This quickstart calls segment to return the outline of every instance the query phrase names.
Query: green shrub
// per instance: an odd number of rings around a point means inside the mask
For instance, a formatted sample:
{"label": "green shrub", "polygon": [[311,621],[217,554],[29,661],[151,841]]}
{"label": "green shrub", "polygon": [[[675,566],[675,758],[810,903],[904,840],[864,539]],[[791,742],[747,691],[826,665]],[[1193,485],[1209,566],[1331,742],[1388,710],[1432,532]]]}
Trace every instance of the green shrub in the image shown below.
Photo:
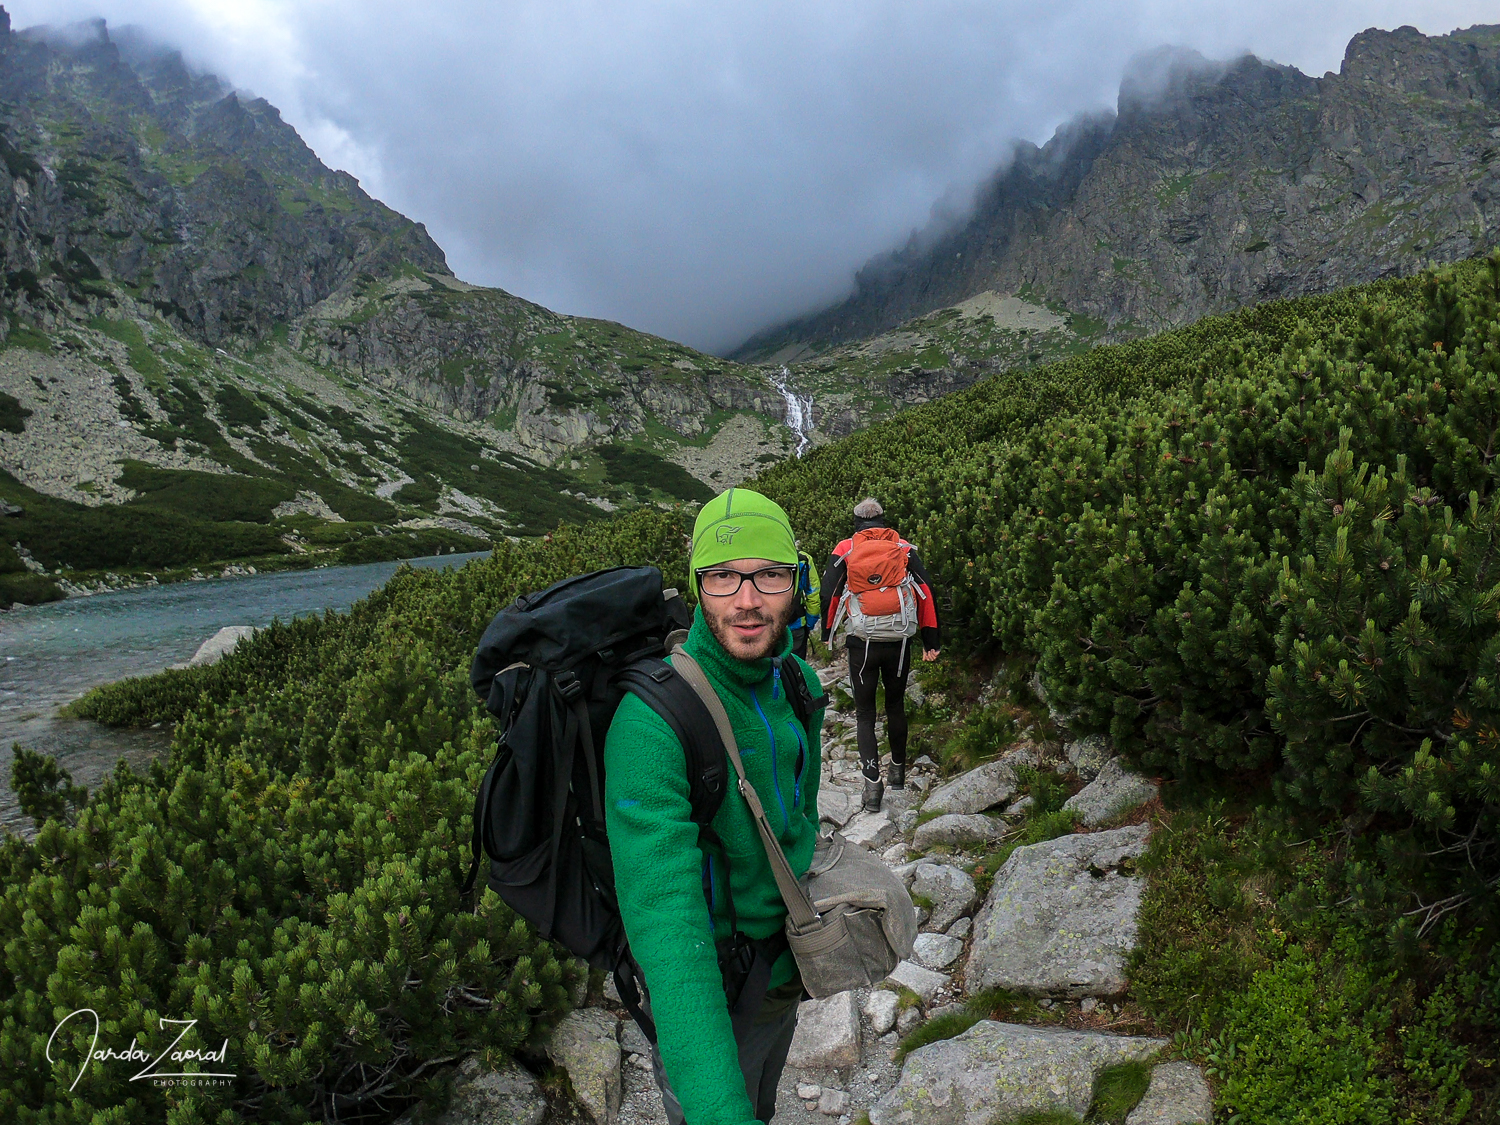
{"label": "green shrub", "polygon": [[271,521],[273,508],[293,498],[296,490],[283,483],[255,477],[175,469],[163,469],[137,461],[124,461],[117,482],[137,493],[131,504],[174,512],[199,520],[215,522],[235,521],[265,524]]}
{"label": "green shrub", "polygon": [[[1348,814],[1350,804],[1386,827],[1356,848],[1369,876],[1360,901],[1383,911],[1396,940],[1414,941],[1455,902],[1474,920],[1500,915],[1489,888],[1500,874],[1500,739],[1491,739],[1497,687],[1488,665],[1500,648],[1489,591],[1496,508],[1485,449],[1500,424],[1500,265],[1499,255],[1364,299],[1354,290],[1316,306],[1328,331],[1282,321],[1275,336],[1229,335],[1204,343],[1191,381],[1175,387],[1139,376],[1140,393],[1106,411],[1098,405],[950,458],[894,495],[921,518],[912,534],[962,606],[972,606],[1002,647],[1034,653],[1051,704],[1071,713],[1075,731],[1108,731],[1119,749],[1153,771],[1184,779],[1267,775],[1286,764],[1285,791],[1317,817]],[[1413,902],[1443,904],[1411,915]]]}
{"label": "green shrub", "polygon": [[62,600],[66,597],[64,592],[50,576],[22,572],[0,574],[0,609],[15,604],[35,605]]}
{"label": "green shrub", "polygon": [[1289,946],[1275,963],[1255,973],[1243,992],[1228,997],[1221,1029],[1210,1046],[1208,1074],[1218,1082],[1217,1102],[1231,1118],[1281,1125],[1373,1125],[1394,1120],[1395,1101],[1390,1082],[1378,1072],[1378,1059],[1390,1017],[1370,996],[1377,983],[1362,969],[1350,936],[1342,934],[1337,945],[1318,958],[1300,946]]}
{"label": "green shrub", "polygon": [[939,753],[940,764],[946,777],[972,770],[984,761],[994,759],[1015,741],[1017,731],[1013,710],[1004,699],[970,710],[956,731],[941,747]]}
{"label": "green shrub", "polygon": [[1137,942],[1128,962],[1133,995],[1145,1013],[1165,1026],[1200,1026],[1213,1020],[1223,998],[1242,992],[1256,972],[1268,964],[1249,900],[1240,888],[1256,869],[1255,856],[1245,854],[1237,832],[1217,809],[1177,811],[1169,820],[1155,824],[1150,842],[1138,866],[1149,878],[1137,920]]}
{"label": "green shrub", "polygon": [[21,406],[19,400],[8,394],[0,392],[0,430],[12,433],[23,433],[25,426],[25,419],[34,412]]}
{"label": "green shrub", "polygon": [[339,547],[337,554],[338,563],[345,565],[424,557],[441,553],[466,553],[487,549],[490,545],[488,541],[441,528],[429,529],[417,531],[392,530],[389,534],[366,537]]}
{"label": "green shrub", "polygon": [[[0,1118],[21,1122],[93,1120],[100,1112],[131,1123],[163,1120],[171,1100],[182,1119],[293,1121],[384,1112],[413,1098],[436,1066],[470,1051],[504,1054],[536,1041],[566,1007],[575,970],[487,891],[476,905],[456,898],[468,857],[473,793],[493,753],[495,730],[467,684],[468,660],[488,619],[515,596],[584,570],[625,562],[654,562],[672,585],[685,586],[686,513],[643,510],[596,529],[559,529],[550,539],[510,544],[456,571],[402,571],[349,613],[306,618],[260,631],[215,665],[120,682],[88,693],[74,712],[115,723],[177,722],[171,756],[142,777],[118,771],[69,826],[51,819],[30,844],[14,838],[0,848],[0,942],[9,950],[0,983],[0,1058],[42,1059],[0,1090]],[[102,1012],[119,1047],[133,1036],[152,1053],[166,1046],[155,1018],[194,1018],[207,1048],[226,1040],[234,1080],[223,1088],[177,1091],[129,1086],[130,1070],[93,1066],[70,1093],[74,1070],[42,1058],[59,1015],[83,1006]],[[89,1038],[75,1020],[54,1043],[54,1058],[80,1059]]]}

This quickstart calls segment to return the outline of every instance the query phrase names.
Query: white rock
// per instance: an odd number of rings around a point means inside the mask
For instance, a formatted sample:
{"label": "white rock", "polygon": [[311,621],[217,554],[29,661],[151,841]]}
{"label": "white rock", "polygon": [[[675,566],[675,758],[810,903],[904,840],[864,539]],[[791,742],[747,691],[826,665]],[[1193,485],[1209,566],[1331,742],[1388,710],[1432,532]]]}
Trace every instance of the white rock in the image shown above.
{"label": "white rock", "polygon": [[914,871],[910,887],[913,896],[925,899],[933,904],[930,917],[925,923],[932,931],[946,931],[957,918],[967,914],[977,902],[977,887],[968,873],[956,866],[931,862],[920,862]]}
{"label": "white rock", "polygon": [[223,627],[202,643],[188,663],[189,668],[214,664],[232,651],[242,640],[251,636],[256,632],[256,627],[245,625]]}
{"label": "white rock", "polygon": [[923,967],[910,961],[902,960],[886,980],[904,987],[916,994],[924,1005],[929,1004],[938,991],[949,983],[949,977],[943,974]]}
{"label": "white rock", "polygon": [[833,1116],[839,1116],[846,1112],[849,1105],[849,1095],[846,1091],[824,1087],[822,1091],[818,1103],[818,1111],[824,1115]]}
{"label": "white rock", "polygon": [[890,812],[883,809],[877,812],[860,812],[843,828],[842,833],[847,840],[873,850],[881,850],[893,840],[897,831]]}
{"label": "white rock", "polygon": [[870,1021],[872,1028],[877,1035],[884,1035],[894,1027],[897,1019],[899,1007],[899,998],[896,993],[883,989],[874,989],[869,994],[863,1006],[865,1014]]}
{"label": "white rock", "polygon": [[909,889],[912,883],[914,874],[917,867],[924,863],[931,862],[927,860],[918,860],[907,862],[897,866],[892,869],[893,874],[900,878]]}
{"label": "white rock", "polygon": [[1141,1101],[1126,1119],[1126,1125],[1211,1125],[1213,1100],[1208,1084],[1199,1068],[1189,1063],[1177,1061],[1159,1064],[1153,1069],[1149,1086]]}
{"label": "white rock", "polygon": [[1125,770],[1118,758],[1112,758],[1102,766],[1095,778],[1083,789],[1065,802],[1064,809],[1076,811],[1083,826],[1094,827],[1138,807],[1157,796],[1157,787],[1154,782]]}
{"label": "white rock", "polygon": [[913,1007],[900,1012],[896,1027],[896,1033],[902,1037],[906,1036],[922,1021],[921,1011]]}
{"label": "white rock", "polygon": [[919,814],[916,809],[908,808],[901,811],[896,818],[896,823],[898,831],[903,834],[911,832],[917,825]]}
{"label": "white rock", "polygon": [[1014,769],[1015,763],[1007,757],[983,765],[945,783],[933,791],[923,804],[922,811],[926,813],[954,813],[961,814],[978,813],[1002,803],[1014,792],[1016,785]]}
{"label": "white rock", "polygon": [[819,1098],[822,1092],[822,1087],[817,1084],[798,1084],[796,1089],[798,1098],[805,1100],[815,1100]]}
{"label": "white rock", "polygon": [[644,1033],[632,1019],[621,1020],[621,1034],[620,1038],[622,1049],[629,1055],[650,1057],[651,1053],[651,1046]]}
{"label": "white rock", "polygon": [[1023,816],[1035,803],[1034,798],[1028,794],[1011,803],[1004,811],[1004,816],[1008,819],[1017,819]]}
{"label": "white rock", "polygon": [[1121,865],[1142,855],[1150,832],[1144,824],[1099,833],[1074,835],[1016,849],[998,873],[985,905],[976,918],[966,980],[970,990],[1001,986],[1024,994],[1070,998],[1117,995],[1126,989],[1125,962],[1136,941],[1136,919],[1144,887],[1144,878],[1119,871]]}
{"label": "white rock", "polygon": [[817,800],[820,819],[842,828],[860,811],[860,794],[836,784],[825,784],[820,787]]}
{"label": "white rock", "polygon": [[619,1022],[614,1015],[602,1009],[580,1009],[569,1013],[554,1030],[545,1050],[552,1061],[565,1070],[578,1101],[598,1125],[613,1125],[617,1118],[622,1099],[621,1052],[619,1040]]}
{"label": "white rock", "polygon": [[893,867],[900,866],[906,862],[909,850],[906,844],[898,841],[883,852],[881,857],[884,862]]}
{"label": "white rock", "polygon": [[800,1069],[833,1069],[857,1065],[860,1057],[860,1025],[854,991],[846,991],[825,999],[804,1001],[799,1008],[797,1027],[787,1059],[788,1065]]}
{"label": "white rock", "polygon": [[954,922],[946,931],[947,935],[962,940],[966,938],[970,932],[972,925],[972,920],[967,917],[963,917]]}
{"label": "white rock", "polygon": [[1099,1006],[1099,1002],[1097,998],[1093,997],[1086,997],[1080,1001],[1079,1007],[1082,1014],[1092,1014]]}
{"label": "white rock", "polygon": [[945,814],[917,826],[914,837],[914,846],[920,851],[939,844],[960,845],[994,842],[1004,833],[1004,822],[979,814]]}
{"label": "white rock", "polygon": [[940,933],[921,933],[914,942],[913,958],[923,966],[934,970],[946,968],[961,955],[963,948],[963,940]]}

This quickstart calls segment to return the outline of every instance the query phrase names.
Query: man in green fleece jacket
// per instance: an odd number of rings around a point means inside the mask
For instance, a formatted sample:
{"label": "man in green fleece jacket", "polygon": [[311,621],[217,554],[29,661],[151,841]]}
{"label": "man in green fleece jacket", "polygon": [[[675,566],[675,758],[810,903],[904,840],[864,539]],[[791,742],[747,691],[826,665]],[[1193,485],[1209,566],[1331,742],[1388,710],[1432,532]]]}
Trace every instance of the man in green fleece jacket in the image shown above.
{"label": "man in green fleece jacket", "polygon": [[[664,720],[633,695],[625,695],[606,738],[606,815],[620,909],[630,946],[643,975],[658,1036],[654,1067],[671,1125],[750,1125],[771,1120],[779,1080],[795,1028],[801,984],[792,955],[781,945],[759,1010],[732,1021],[715,945],[732,934],[731,905],[740,933],[755,941],[780,935],[787,914],[749,808],[732,784],[712,825],[724,848],[699,849],[698,828],[692,823],[683,747]],[[689,569],[700,602],[685,648],[704,670],[728,713],[747,773],[795,874],[808,870],[817,836],[821,710],[803,727],[787,700],[786,677],[802,676],[814,696],[823,694],[813,670],[791,654],[789,624],[798,612],[795,591],[796,548],[788,517],[776,503],[747,489],[732,489],[706,504],[696,521]]]}

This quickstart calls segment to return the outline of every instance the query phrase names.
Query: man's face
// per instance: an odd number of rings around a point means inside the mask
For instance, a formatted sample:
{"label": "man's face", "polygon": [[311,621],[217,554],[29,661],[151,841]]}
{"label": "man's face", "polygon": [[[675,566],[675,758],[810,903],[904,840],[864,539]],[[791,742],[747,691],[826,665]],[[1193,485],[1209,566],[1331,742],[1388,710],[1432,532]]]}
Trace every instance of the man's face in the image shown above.
{"label": "man's face", "polygon": [[[700,579],[700,604],[709,628],[722,647],[734,658],[747,662],[774,655],[784,642],[786,628],[796,614],[795,584],[783,594],[763,594],[749,578],[741,581],[737,593],[725,596],[713,596],[705,593]],[[762,568],[785,566],[795,574],[795,566],[762,559],[740,559],[716,565],[714,571],[733,571],[747,575]]]}

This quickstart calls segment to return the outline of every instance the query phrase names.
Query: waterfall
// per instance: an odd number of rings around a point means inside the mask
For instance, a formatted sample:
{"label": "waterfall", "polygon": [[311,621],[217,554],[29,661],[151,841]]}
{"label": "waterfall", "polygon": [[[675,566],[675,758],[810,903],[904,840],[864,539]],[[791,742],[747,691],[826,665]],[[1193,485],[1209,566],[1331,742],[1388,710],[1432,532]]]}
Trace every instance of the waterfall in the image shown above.
{"label": "waterfall", "polygon": [[798,394],[788,386],[790,371],[784,364],[778,373],[771,375],[771,382],[786,401],[786,425],[797,435],[798,443],[795,453],[799,458],[811,444],[810,433],[813,427],[812,407],[813,399],[812,394]]}

